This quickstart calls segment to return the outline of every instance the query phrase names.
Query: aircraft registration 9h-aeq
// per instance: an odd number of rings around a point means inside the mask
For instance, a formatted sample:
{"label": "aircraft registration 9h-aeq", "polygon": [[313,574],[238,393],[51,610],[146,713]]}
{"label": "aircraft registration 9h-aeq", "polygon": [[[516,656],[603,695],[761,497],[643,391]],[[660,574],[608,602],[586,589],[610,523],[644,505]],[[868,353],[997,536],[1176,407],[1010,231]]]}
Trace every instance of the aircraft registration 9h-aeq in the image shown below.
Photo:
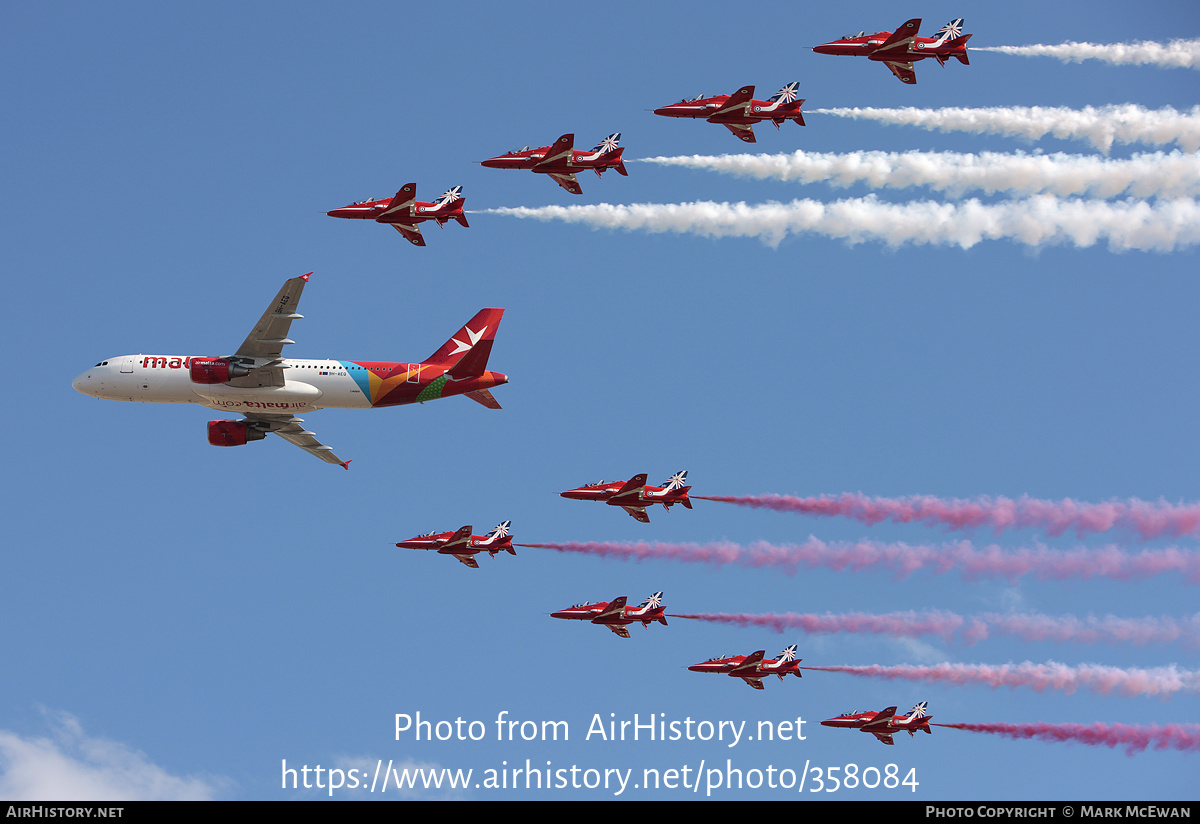
{"label": "aircraft registration 9h-aeq", "polygon": [[306,360],[281,357],[284,346],[295,342],[288,338],[291,322],[302,317],[295,310],[311,273],[287,280],[257,324],[232,357],[127,354],[101,361],[75,378],[71,385],[79,392],[102,399],[159,403],[194,403],[221,411],[241,413],[243,418],[208,422],[208,443],[218,446],[239,446],[272,433],[329,463],[348,468],[349,461],[343,461],[300,424],[304,421],[295,415],[325,408],[367,409],[422,402],[462,394],[488,408],[500,409],[489,389],[508,382],[508,376],[486,368],[503,308],[484,308],[431,356],[422,362]]}

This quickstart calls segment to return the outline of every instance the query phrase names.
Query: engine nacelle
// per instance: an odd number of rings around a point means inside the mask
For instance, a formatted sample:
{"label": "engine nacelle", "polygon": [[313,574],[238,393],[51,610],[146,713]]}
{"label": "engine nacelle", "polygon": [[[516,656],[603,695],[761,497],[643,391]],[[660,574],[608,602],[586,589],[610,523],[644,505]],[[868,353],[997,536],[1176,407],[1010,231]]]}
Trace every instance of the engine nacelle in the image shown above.
{"label": "engine nacelle", "polygon": [[233,362],[231,358],[192,358],[189,369],[190,378],[193,383],[202,384],[218,384],[227,383],[232,379],[249,375],[252,370],[244,366]]}
{"label": "engine nacelle", "polygon": [[208,422],[208,440],[211,445],[218,446],[236,446],[245,445],[248,441],[265,439],[266,432],[256,427],[250,426],[246,420],[220,420]]}

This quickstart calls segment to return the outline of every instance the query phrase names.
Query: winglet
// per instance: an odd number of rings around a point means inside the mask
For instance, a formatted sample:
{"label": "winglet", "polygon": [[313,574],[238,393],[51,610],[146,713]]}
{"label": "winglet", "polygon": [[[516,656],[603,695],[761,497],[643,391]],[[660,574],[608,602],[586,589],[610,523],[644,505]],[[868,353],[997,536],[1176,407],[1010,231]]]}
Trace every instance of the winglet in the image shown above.
{"label": "winglet", "polygon": [[340,464],[342,468],[348,470],[349,466],[349,463],[354,459],[350,459]]}
{"label": "winglet", "polygon": [[303,281],[308,282],[310,278],[311,274],[313,274],[313,272],[309,272],[309,273],[302,275],[301,278]]}

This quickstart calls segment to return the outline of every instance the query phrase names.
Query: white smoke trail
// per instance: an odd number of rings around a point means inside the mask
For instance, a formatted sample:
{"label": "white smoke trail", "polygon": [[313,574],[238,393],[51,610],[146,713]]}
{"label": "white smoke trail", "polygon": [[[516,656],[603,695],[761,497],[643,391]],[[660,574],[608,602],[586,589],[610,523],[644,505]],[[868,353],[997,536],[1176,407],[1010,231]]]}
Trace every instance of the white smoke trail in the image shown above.
{"label": "white smoke trail", "polygon": [[1087,248],[1104,239],[1110,249],[1168,252],[1200,242],[1200,205],[1192,199],[1161,200],[1152,205],[1143,201],[1063,200],[1047,195],[1021,200],[987,205],[973,199],[958,203],[919,201],[896,204],[882,202],[873,197],[844,199],[831,203],[807,199],[762,204],[699,202],[672,204],[614,204],[497,208],[485,212],[546,221],[557,220],[603,228],[696,234],[708,237],[754,237],[773,247],[789,235],[808,232],[855,243],[877,240],[894,247],[907,243],[971,247],[986,239],[1008,239],[1032,247],[1064,243]]}
{"label": "white smoke trail", "polygon": [[1047,45],[976,47],[971,50],[1022,56],[1044,56],[1053,57],[1065,62],[1080,62],[1084,60],[1093,59],[1119,65],[1152,65],[1171,68],[1200,68],[1200,39],[1174,39],[1165,44],[1153,41],[1140,41],[1132,43],[1100,44],[1070,41],[1062,44]]}
{"label": "white smoke trail", "polygon": [[843,108],[817,109],[812,112],[950,132],[1009,135],[1036,140],[1048,135],[1058,138],[1087,140],[1107,154],[1113,143],[1177,144],[1187,152],[1200,150],[1200,105],[1182,112],[1170,107],[1151,111],[1133,103],[1074,109],[1063,107],[1010,107],[925,109],[913,107],[897,108]]}
{"label": "white smoke trail", "polygon": [[1059,196],[1083,196],[1110,198],[1122,195],[1168,198],[1194,197],[1200,193],[1200,155],[1177,152],[1136,154],[1127,160],[1060,153],[1038,155],[995,153],[857,151],[843,154],[798,151],[791,154],[748,154],[702,155],[643,158],[642,162],[714,171],[746,177],[804,183],[824,182],[844,188],[862,182],[875,188],[924,186],[958,196],[966,191],[1003,192],[1026,196],[1047,193]]}

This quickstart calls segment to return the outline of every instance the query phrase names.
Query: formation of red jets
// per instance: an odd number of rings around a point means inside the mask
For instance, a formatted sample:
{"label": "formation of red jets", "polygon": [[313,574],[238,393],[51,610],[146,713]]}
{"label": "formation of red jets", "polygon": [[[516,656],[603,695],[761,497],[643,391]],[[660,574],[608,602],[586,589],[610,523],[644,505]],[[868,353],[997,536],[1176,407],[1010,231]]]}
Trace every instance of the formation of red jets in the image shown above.
{"label": "formation of red jets", "polygon": [[[962,18],[951,21],[932,38],[919,37],[920,19],[908,20],[893,32],[859,33],[816,46],[813,51],[822,54],[863,56],[884,64],[902,83],[915,84],[914,62],[931,57],[943,66],[951,56],[967,66],[966,44],[972,35],[962,35]],[[729,95],[701,95],[655,109],[654,114],[668,117],[700,119],[722,125],[743,142],[756,143],[754,124],[769,122],[778,129],[788,120],[805,127],[798,81],[792,81],[766,100],[755,99],[755,86],[744,86]],[[574,148],[574,134],[565,134],[549,145],[533,148],[528,146],[481,161],[486,168],[522,169],[546,175],[571,194],[582,195],[577,173],[590,169],[599,177],[610,168],[627,177],[619,133],[613,133],[586,152]],[[461,185],[453,187],[433,202],[416,201],[416,183],[407,183],[390,199],[360,201],[327,213],[332,217],[372,220],[392,226],[415,246],[426,245],[418,224],[432,220],[440,226],[452,220],[467,228]],[[561,492],[563,498],[596,501],[621,508],[641,523],[649,523],[648,508],[660,503],[668,512],[675,503],[692,509],[686,470],[671,476],[661,487],[647,485],[647,474],[638,474],[626,481],[601,481]],[[594,603],[584,602],[549,614],[554,618],[584,621],[606,627],[621,638],[629,638],[628,625],[667,624],[661,591],[653,594],[635,608],[628,605],[626,596]],[[468,567],[478,569],[477,554],[515,553],[507,520],[485,536],[474,536],[470,525],[452,531],[427,533],[396,544],[400,548],[428,550],[453,557]],[[691,671],[723,674],[740,679],[755,690],[763,690],[763,677],[801,676],[796,644],[786,647],[777,658],[767,658],[764,649],[745,655],[718,656],[687,668]],[[879,711],[851,712],[821,722],[824,726],[858,729],[891,746],[894,732],[931,732],[925,702],[918,703],[907,716],[897,717],[895,706]]]}
{"label": "formation of red jets", "polygon": [[[972,34],[962,35],[963,18],[954,19],[931,37],[919,37],[921,18],[913,18],[893,31],[851,35],[813,47],[814,53],[860,56],[882,63],[905,84],[917,83],[913,63],[931,57],[944,67],[950,57],[968,66],[966,45]],[[801,108],[805,100],[798,98],[799,81],[790,82],[767,100],[756,100],[754,85],[744,86],[730,95],[698,96],[652,110],[660,116],[701,119],[722,125],[743,142],[757,143],[753,127],[755,123],[770,122],[778,129],[787,121],[806,126]],[[619,145],[620,133],[613,133],[588,151],[574,149],[574,134],[563,134],[552,144],[535,148],[525,147],[481,161],[483,167],[503,169],[523,169],[546,175],[571,194],[583,194],[576,173],[590,169],[599,177],[608,169],[614,169],[621,175],[628,176]],[[467,228],[461,186],[455,186],[432,203],[415,200],[415,183],[408,183],[391,199],[359,201],[327,213],[331,217],[373,220],[390,225],[415,246],[426,245],[418,224],[432,220],[440,226],[452,219]]]}

